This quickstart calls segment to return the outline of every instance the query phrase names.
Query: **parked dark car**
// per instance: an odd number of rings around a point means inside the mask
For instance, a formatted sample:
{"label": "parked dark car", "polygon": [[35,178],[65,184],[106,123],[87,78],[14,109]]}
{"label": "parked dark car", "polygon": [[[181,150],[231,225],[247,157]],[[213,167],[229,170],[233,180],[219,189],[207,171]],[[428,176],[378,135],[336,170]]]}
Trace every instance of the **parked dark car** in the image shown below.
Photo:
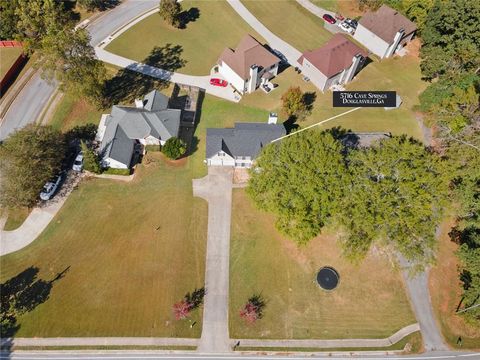
{"label": "parked dark car", "polygon": [[331,24],[335,24],[336,22],[335,18],[332,16],[328,14],[324,14],[322,18],[327,22]]}
{"label": "parked dark car", "polygon": [[343,21],[348,24],[351,27],[355,29],[356,29],[358,25],[358,21],[353,19],[348,18]]}

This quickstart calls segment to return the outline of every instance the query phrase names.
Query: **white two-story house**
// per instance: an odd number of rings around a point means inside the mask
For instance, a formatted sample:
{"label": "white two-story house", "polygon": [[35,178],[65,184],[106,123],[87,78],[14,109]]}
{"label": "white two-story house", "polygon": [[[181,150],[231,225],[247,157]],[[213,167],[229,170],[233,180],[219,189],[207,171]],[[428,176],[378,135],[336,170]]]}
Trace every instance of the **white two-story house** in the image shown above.
{"label": "white two-story house", "polygon": [[240,94],[251,93],[277,75],[280,59],[266,48],[250,35],[246,35],[234,50],[227,48],[224,50],[217,62],[218,71]]}

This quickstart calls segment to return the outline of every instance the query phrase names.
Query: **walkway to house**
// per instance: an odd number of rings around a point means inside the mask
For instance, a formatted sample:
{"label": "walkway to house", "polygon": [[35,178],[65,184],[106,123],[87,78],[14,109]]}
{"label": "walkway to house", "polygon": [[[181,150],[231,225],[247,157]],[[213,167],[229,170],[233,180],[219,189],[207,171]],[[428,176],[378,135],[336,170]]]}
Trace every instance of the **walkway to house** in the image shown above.
{"label": "walkway to house", "polygon": [[230,235],[232,196],[232,186],[233,168],[209,166],[207,177],[193,180],[193,196],[204,198],[208,203],[208,225],[205,284],[206,292],[204,304],[202,333],[198,349],[202,353],[225,353],[231,351],[228,323],[228,312]]}
{"label": "walkway to house", "polygon": [[60,189],[59,193],[45,204],[35,208],[32,211],[20,227],[12,231],[4,231],[2,225],[0,232],[0,256],[15,252],[31,244],[43,231],[61,208],[72,191],[81,179],[81,175],[73,172],[71,172],[65,182]]}
{"label": "walkway to house", "polygon": [[[297,61],[300,56],[301,56],[301,52],[277,36],[273,33],[265,26],[238,0],[227,0],[234,10],[257,32],[266,40],[271,48],[277,50],[283,54],[288,61],[290,65],[300,67]],[[274,6],[274,3],[271,4]]]}

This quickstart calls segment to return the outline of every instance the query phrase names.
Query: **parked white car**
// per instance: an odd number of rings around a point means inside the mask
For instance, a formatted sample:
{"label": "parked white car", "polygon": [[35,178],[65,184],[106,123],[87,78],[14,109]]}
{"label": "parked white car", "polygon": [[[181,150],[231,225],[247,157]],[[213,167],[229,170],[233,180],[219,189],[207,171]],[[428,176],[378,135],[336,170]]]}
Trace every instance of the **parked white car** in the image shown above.
{"label": "parked white car", "polygon": [[340,29],[347,33],[352,34],[354,32],[354,28],[349,25],[349,24],[344,21],[345,22],[340,23],[339,25]]}
{"label": "parked white car", "polygon": [[46,201],[52,198],[56,191],[59,187],[62,181],[64,174],[62,173],[58,175],[53,179],[45,184],[41,193],[40,194],[40,198],[45,201]]}
{"label": "parked white car", "polygon": [[72,169],[75,171],[80,172],[82,171],[83,167],[83,154],[81,151],[76,157],[73,163]]}

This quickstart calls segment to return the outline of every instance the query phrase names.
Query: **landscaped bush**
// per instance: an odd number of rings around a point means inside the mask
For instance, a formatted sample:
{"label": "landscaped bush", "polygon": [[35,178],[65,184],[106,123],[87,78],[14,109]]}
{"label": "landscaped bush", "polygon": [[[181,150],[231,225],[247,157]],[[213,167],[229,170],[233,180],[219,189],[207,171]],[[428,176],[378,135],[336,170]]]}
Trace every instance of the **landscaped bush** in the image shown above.
{"label": "landscaped bush", "polygon": [[157,152],[161,151],[161,146],[159,145],[147,145],[146,144],[145,149],[148,153],[149,151],[153,152]]}
{"label": "landscaped bush", "polygon": [[112,168],[108,168],[103,171],[103,174],[112,175],[122,175],[127,176],[131,174],[131,170],[129,169],[122,169]]}
{"label": "landscaped bush", "polygon": [[162,149],[162,152],[169,158],[174,160],[180,158],[186,151],[186,146],[184,142],[178,138],[174,137],[168,139]]}

